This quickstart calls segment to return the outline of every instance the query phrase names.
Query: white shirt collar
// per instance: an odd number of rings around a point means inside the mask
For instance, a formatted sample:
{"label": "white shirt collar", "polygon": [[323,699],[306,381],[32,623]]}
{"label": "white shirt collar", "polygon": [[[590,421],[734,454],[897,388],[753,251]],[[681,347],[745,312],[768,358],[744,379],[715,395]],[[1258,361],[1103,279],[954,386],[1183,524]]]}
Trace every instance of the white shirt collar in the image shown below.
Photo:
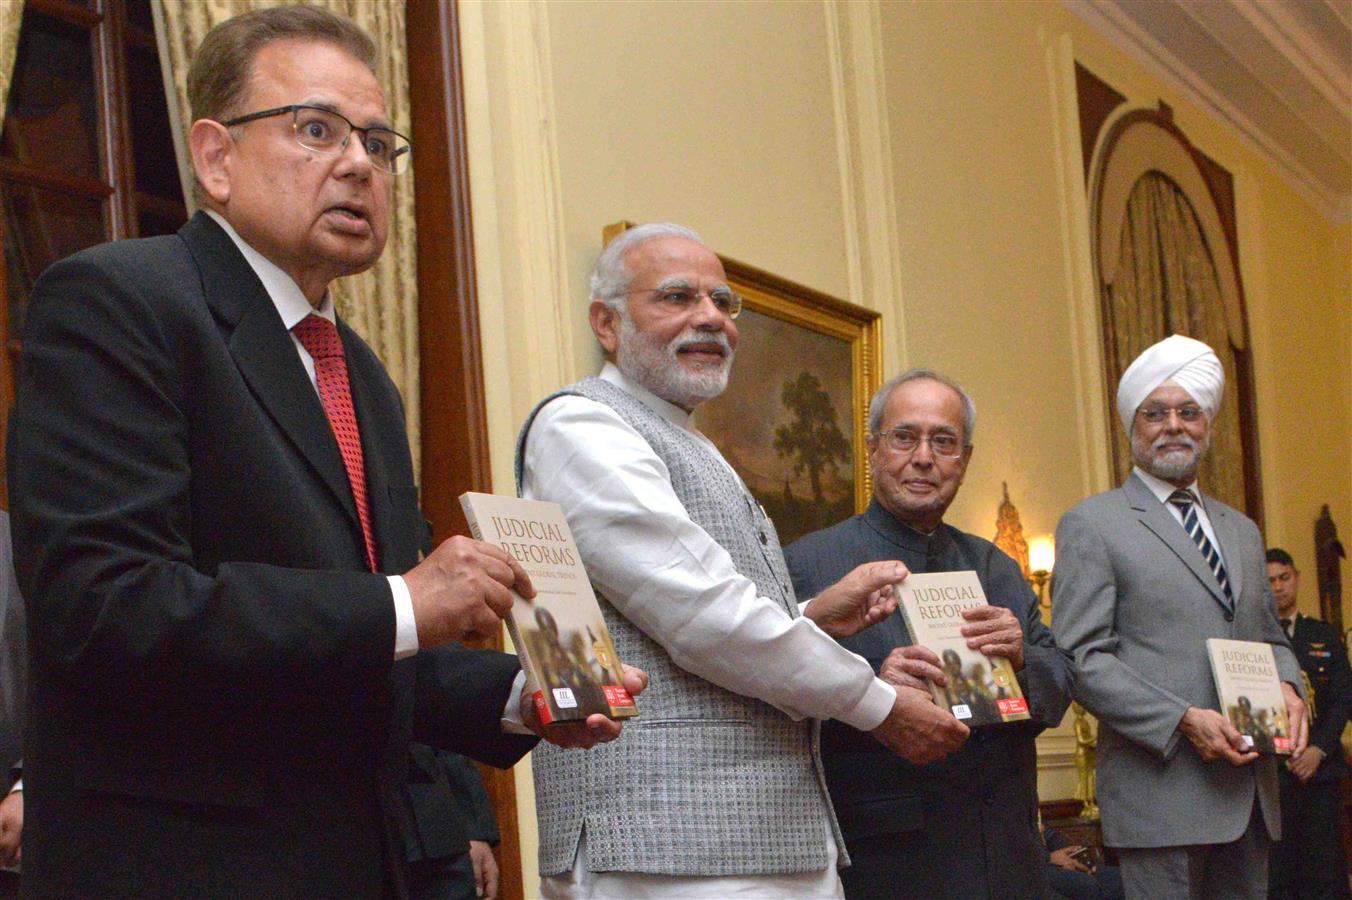
{"label": "white shirt collar", "polygon": [[[1134,466],[1133,470],[1157,498],[1162,503],[1166,503],[1170,494],[1179,489],[1174,485],[1165,481],[1145,471],[1139,466]],[[1185,489],[1189,492],[1199,501],[1202,497],[1195,478]]]}
{"label": "white shirt collar", "polygon": [[336,320],[332,295],[326,291],[319,309],[314,309],[294,280],[276,265],[243,240],[224,217],[214,210],[204,209],[205,213],[221,226],[237,247],[262,283],[288,331],[312,312],[332,322]]}
{"label": "white shirt collar", "polygon": [[691,414],[678,406],[659,397],[642,385],[625,375],[614,363],[607,361],[604,365],[599,376],[603,380],[608,382],[624,390],[648,406],[672,424],[687,430],[692,430],[690,423]]}

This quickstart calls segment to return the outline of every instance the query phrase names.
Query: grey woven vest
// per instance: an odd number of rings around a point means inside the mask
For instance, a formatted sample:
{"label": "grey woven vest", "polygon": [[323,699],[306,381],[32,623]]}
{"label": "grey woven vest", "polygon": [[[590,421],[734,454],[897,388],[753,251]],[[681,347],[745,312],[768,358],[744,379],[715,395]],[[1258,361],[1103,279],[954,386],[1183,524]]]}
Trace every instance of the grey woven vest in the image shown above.
{"label": "grey woven vest", "polygon": [[[570,871],[584,826],[590,870],[691,876],[746,875],[818,871],[828,864],[824,813],[828,818],[843,863],[848,859],[828,797],[819,755],[819,727],[816,721],[796,722],[766,703],[722,689],[680,668],[659,645],[621,615],[597,589],[601,608],[621,660],[648,672],[651,684],[639,701],[641,716],[628,722],[620,739],[589,751],[561,751],[542,742],[532,754],[540,837],[540,873],[546,876]],[[526,439],[537,412],[561,395],[580,395],[611,407],[650,444],[671,474],[673,489],[693,520],[729,553],[738,571],[793,617],[798,610],[775,530],[740,481],[695,436],[670,423],[624,390],[593,376],[543,399],[524,423],[516,450],[516,479],[520,489]]]}

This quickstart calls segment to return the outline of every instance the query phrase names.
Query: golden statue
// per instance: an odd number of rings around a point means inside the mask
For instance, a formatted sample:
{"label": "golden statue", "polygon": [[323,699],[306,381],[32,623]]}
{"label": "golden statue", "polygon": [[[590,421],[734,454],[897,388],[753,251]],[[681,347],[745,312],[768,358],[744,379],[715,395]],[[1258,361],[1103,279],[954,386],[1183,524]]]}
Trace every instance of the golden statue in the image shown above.
{"label": "golden statue", "polygon": [[1072,702],[1072,709],[1075,715],[1074,728],[1076,743],[1074,759],[1078,775],[1078,782],[1074,798],[1082,801],[1081,818],[1098,820],[1100,814],[1096,799],[1096,730],[1090,721],[1083,707],[1077,702]]}
{"label": "golden statue", "polygon": [[1002,483],[1003,499],[998,508],[997,523],[997,531],[994,541],[995,545],[1018,563],[1026,580],[1030,573],[1028,546],[1024,536],[1018,511],[1010,500],[1006,481]]}

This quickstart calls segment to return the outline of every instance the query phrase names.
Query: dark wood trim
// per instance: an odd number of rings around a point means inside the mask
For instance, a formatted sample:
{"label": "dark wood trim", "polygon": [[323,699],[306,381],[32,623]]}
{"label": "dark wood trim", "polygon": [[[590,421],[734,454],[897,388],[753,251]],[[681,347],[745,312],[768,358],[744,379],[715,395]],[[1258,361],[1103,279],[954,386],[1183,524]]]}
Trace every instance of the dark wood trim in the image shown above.
{"label": "dark wood trim", "polygon": [[1127,101],[1125,97],[1076,61],[1074,65],[1082,154],[1082,162],[1085,178],[1088,184],[1096,140],[1104,124],[1114,109]]}
{"label": "dark wood trim", "polygon": [[6,157],[0,156],[0,178],[32,185],[42,188],[90,199],[103,200],[112,194],[114,189],[101,180],[57,171],[44,169]]}
{"label": "dark wood trim", "polygon": [[107,233],[110,241],[136,236],[135,207],[132,197],[135,187],[133,167],[134,161],[130,139],[128,100],[123,43],[121,33],[125,18],[125,9],[121,3],[106,8],[102,25],[94,29],[95,67],[95,85],[100,104],[99,131],[103,175],[114,188],[106,208]]}
{"label": "dark wood trim", "polygon": [[42,14],[79,27],[92,28],[103,21],[103,13],[66,0],[26,0],[24,13],[31,11]]}
{"label": "dark wood trim", "polygon": [[[424,0],[406,6],[406,31],[416,204],[422,452],[421,500],[437,542],[467,530],[456,498],[465,490],[490,491],[492,487],[473,248],[463,92],[457,11],[455,0]],[[518,900],[524,896],[514,777],[510,771],[481,769],[500,824],[500,896],[506,900]],[[501,649],[500,636],[491,645]]]}
{"label": "dark wood trim", "polygon": [[186,207],[181,202],[143,191],[136,191],[134,194],[136,211],[138,215],[143,212],[158,216],[162,218],[186,221],[187,217]]}
{"label": "dark wood trim", "polygon": [[1062,799],[1040,801],[1039,806],[1043,820],[1048,821],[1074,818],[1078,817],[1083,806],[1083,802],[1077,799],[1068,798]]}

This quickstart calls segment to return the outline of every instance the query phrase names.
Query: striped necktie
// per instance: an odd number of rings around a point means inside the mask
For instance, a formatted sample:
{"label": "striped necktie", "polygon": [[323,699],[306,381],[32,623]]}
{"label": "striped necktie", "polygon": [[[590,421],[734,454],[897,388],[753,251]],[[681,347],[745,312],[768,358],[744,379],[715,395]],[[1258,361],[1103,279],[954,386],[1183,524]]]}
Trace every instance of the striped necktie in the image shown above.
{"label": "striped necktie", "polygon": [[1168,502],[1177,508],[1182,514],[1184,527],[1199,549],[1207,565],[1217,580],[1231,608],[1233,608],[1234,601],[1227,574],[1220,555],[1203,530],[1195,509],[1195,500],[1190,491],[1180,489],[1173,492],[1168,498]]}

